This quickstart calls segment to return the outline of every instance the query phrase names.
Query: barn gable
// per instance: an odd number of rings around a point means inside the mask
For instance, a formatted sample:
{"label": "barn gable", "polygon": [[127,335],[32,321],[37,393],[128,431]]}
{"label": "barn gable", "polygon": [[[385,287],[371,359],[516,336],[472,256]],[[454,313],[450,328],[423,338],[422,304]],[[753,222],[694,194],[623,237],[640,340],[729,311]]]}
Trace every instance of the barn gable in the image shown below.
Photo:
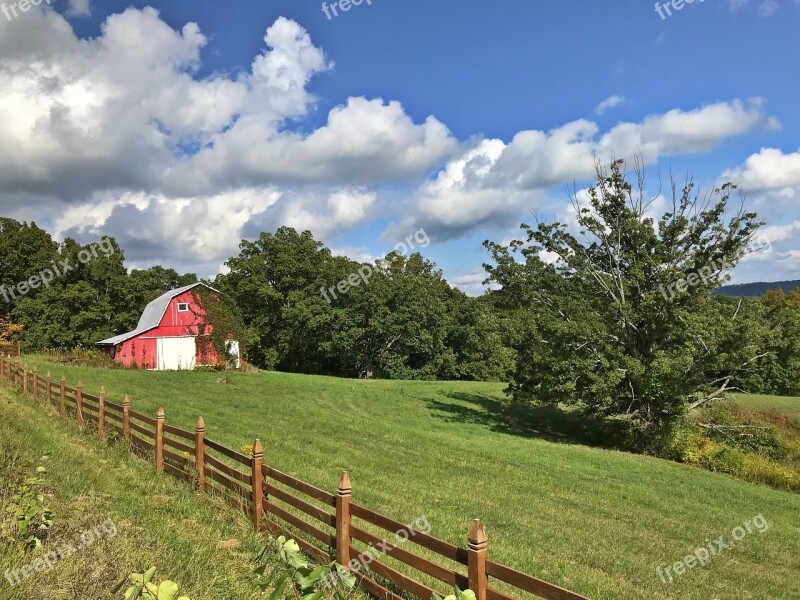
{"label": "barn gable", "polygon": [[[217,290],[201,282],[169,291],[149,303],[143,312],[135,330],[98,342],[114,359],[128,367],[164,370],[183,369],[192,369],[198,364],[216,364],[221,361],[215,350],[208,343],[198,344],[198,336],[206,336],[212,332],[212,325],[205,322],[205,309],[199,304],[192,290],[201,285],[218,294]],[[238,342],[231,340],[231,351],[239,355]]]}
{"label": "barn gable", "polygon": [[180,296],[201,285],[215,292],[219,293],[218,291],[203,283],[200,282],[172,290],[163,294],[148,304],[145,308],[136,327],[133,331],[97,342],[97,345],[111,346],[115,346],[130,339],[141,335],[159,327],[164,319],[172,301],[177,297]]}

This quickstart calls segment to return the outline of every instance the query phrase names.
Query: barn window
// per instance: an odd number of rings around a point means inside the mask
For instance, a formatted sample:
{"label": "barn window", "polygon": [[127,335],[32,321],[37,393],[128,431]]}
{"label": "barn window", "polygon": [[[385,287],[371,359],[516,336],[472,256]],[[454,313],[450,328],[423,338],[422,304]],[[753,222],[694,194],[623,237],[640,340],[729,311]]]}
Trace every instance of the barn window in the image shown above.
{"label": "barn window", "polygon": [[189,310],[189,304],[187,303],[178,303],[178,312],[188,312]]}

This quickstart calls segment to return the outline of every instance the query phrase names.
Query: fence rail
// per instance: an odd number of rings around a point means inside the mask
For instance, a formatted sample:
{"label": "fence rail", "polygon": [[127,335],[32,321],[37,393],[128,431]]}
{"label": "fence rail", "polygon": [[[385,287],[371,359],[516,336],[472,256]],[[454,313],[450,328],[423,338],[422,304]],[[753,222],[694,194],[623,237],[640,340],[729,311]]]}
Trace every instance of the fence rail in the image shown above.
{"label": "fence rail", "polygon": [[[163,407],[152,417],[132,411],[128,395],[119,405],[107,400],[105,388],[101,387],[97,396],[85,393],[79,381],[74,388],[68,387],[64,376],[55,381],[49,372],[44,378],[35,369],[29,370],[8,353],[0,356],[0,376],[27,396],[44,401],[57,408],[60,416],[72,418],[82,431],[90,422],[99,438],[115,437],[127,439],[134,453],[153,461],[156,471],[168,473],[222,499],[250,517],[256,530],[292,535],[309,556],[325,562],[334,559],[353,573],[365,591],[382,600],[401,600],[408,595],[428,600],[445,585],[471,589],[479,600],[511,600],[515,598],[494,587],[495,581],[504,582],[504,589],[512,588],[547,600],[588,600],[582,596],[488,559],[488,540],[480,518],[473,521],[467,536],[467,548],[461,548],[352,502],[352,486],[347,472],[342,472],[336,494],[332,494],[265,464],[262,445],[255,439],[251,456],[244,455],[205,437],[206,427],[203,417],[199,417],[193,433],[167,424]],[[441,564],[405,548],[388,542],[372,531],[405,532],[407,540],[445,563]],[[373,548],[381,548],[381,561],[354,546],[354,542]]]}
{"label": "fence rail", "polygon": [[0,355],[5,356],[10,355],[14,357],[20,357],[21,355],[20,346],[19,341],[15,343],[0,343]]}

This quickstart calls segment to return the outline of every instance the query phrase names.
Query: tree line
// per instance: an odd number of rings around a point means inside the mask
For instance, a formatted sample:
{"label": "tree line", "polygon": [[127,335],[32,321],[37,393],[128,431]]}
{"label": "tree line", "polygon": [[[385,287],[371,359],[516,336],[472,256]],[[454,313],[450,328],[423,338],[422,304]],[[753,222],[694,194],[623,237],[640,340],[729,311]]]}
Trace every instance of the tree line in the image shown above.
{"label": "tree line", "polygon": [[[800,292],[772,292],[759,299],[716,296],[711,293],[729,280],[728,271],[750,253],[761,222],[756,214],[746,211],[730,183],[701,195],[690,181],[681,186],[672,185],[662,214],[653,214],[656,197],[648,197],[640,168],[628,173],[620,160],[605,168],[599,166],[593,187],[573,196],[574,223],[540,222],[522,225],[520,239],[504,244],[485,241],[487,281],[495,285],[480,297],[471,297],[449,285],[435,264],[418,252],[406,256],[396,251],[370,265],[335,255],[309,232],[285,227],[241,243],[238,254],[227,261],[228,271],[208,283],[221,291],[242,324],[241,335],[249,362],[261,368],[349,377],[507,381],[514,403],[568,403],[601,415],[625,415],[646,428],[658,429],[690,410],[734,390],[780,394],[800,394]],[[123,251],[112,238],[102,242],[114,251],[84,262],[77,260],[86,247],[69,238],[58,244],[38,226],[5,218],[0,219],[0,286],[11,288],[58,260],[77,265],[63,276],[0,305],[0,336],[16,336],[28,349],[90,347],[98,340],[133,329],[145,305],[164,291],[198,281],[197,275],[160,267],[127,271]]]}
{"label": "tree line", "polygon": [[[245,325],[239,332],[249,361],[260,368],[339,376],[423,379],[503,380],[512,371],[513,351],[504,341],[503,315],[493,310],[488,298],[472,298],[447,284],[436,265],[418,253],[405,256],[396,251],[369,267],[369,281],[334,295],[320,293],[364,271],[365,264],[336,255],[307,232],[285,227],[241,244],[240,253],[227,262],[230,271],[207,283],[221,291],[230,308]],[[126,270],[123,249],[110,237],[100,241],[111,250],[88,261],[79,260],[80,253],[91,247],[68,238],[60,244],[35,224],[0,217],[0,289],[14,289],[56,262],[74,265],[68,272],[5,303],[0,298],[0,336],[17,337],[27,349],[92,347],[99,340],[134,329],[146,304],[166,291],[199,281],[197,275],[157,266],[142,270]]]}

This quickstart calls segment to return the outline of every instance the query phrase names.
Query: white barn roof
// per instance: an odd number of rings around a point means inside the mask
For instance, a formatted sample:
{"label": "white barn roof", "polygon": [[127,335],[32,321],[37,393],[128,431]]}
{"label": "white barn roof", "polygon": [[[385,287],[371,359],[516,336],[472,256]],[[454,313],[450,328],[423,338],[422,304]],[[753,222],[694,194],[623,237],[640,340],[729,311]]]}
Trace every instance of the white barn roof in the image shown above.
{"label": "white barn roof", "polygon": [[200,285],[202,285],[215,292],[219,293],[219,291],[201,282],[197,282],[183,287],[174,289],[161,295],[146,306],[134,331],[123,334],[97,342],[98,345],[117,345],[129,339],[159,326],[172,299]]}

